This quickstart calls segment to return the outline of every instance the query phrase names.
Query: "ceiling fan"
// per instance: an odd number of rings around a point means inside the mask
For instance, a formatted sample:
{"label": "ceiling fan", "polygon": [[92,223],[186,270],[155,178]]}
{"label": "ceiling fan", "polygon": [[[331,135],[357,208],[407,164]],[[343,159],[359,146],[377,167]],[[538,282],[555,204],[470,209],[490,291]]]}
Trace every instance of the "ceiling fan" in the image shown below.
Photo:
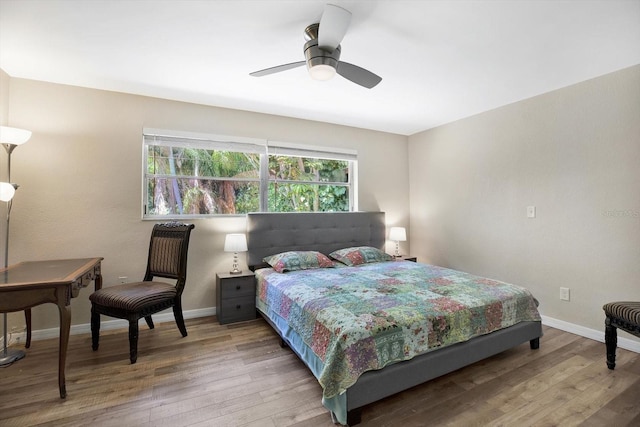
{"label": "ceiling fan", "polygon": [[364,68],[339,60],[341,51],[340,43],[346,34],[351,18],[351,14],[348,10],[332,4],[327,4],[319,23],[310,24],[304,31],[307,42],[304,45],[305,60],[281,65],[249,73],[251,76],[260,77],[295,68],[306,64],[312,78],[319,80],[330,80],[336,73],[357,84],[370,89],[378,84],[382,78]]}

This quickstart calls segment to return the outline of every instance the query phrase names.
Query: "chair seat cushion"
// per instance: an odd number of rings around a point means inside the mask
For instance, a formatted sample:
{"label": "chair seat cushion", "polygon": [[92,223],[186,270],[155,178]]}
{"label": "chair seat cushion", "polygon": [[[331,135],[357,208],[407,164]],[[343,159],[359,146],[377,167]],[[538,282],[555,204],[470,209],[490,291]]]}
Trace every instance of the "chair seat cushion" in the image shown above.
{"label": "chair seat cushion", "polygon": [[107,307],[130,312],[139,312],[148,307],[154,306],[162,302],[175,299],[177,294],[177,290],[175,286],[167,283],[151,281],[145,282],[137,282],[107,287],[99,290],[90,295],[90,299],[92,303],[100,306]]}
{"label": "chair seat cushion", "polygon": [[633,302],[623,301],[621,302],[616,302],[608,303],[603,306],[606,315],[640,327],[640,302]]}

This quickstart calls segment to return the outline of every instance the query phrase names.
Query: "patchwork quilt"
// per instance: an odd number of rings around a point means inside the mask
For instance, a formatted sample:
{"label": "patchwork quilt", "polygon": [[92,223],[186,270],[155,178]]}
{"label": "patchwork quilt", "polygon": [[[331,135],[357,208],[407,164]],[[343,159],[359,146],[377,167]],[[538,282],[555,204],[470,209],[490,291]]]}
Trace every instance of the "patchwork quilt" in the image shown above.
{"label": "patchwork quilt", "polygon": [[419,263],[390,261],[360,265],[355,267],[321,268],[279,273],[270,268],[257,271],[257,307],[264,313],[275,314],[285,321],[302,339],[322,363],[319,380],[325,398],[332,398],[354,384],[363,372],[382,368],[391,363],[410,359],[417,355],[517,324],[523,321],[539,321],[538,304],[529,291],[521,287],[449,269]]}

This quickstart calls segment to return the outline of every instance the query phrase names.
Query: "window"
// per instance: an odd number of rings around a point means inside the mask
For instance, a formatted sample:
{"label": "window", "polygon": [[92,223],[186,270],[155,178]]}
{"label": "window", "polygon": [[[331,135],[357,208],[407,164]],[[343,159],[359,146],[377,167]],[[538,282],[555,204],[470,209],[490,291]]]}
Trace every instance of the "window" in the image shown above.
{"label": "window", "polygon": [[149,219],[238,214],[261,211],[281,212],[346,211],[355,210],[354,173],[357,164],[356,153],[351,150],[299,146],[292,144],[255,139],[237,138],[171,132],[145,128],[143,135],[144,162],[143,185],[143,217]]}

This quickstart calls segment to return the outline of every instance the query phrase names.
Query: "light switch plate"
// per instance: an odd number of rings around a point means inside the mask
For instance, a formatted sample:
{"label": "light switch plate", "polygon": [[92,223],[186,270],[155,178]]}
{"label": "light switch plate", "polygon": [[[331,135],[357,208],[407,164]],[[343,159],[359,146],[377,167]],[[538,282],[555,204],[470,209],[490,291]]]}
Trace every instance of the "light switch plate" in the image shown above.
{"label": "light switch plate", "polygon": [[530,218],[535,218],[536,216],[536,207],[534,206],[527,206],[527,217]]}

